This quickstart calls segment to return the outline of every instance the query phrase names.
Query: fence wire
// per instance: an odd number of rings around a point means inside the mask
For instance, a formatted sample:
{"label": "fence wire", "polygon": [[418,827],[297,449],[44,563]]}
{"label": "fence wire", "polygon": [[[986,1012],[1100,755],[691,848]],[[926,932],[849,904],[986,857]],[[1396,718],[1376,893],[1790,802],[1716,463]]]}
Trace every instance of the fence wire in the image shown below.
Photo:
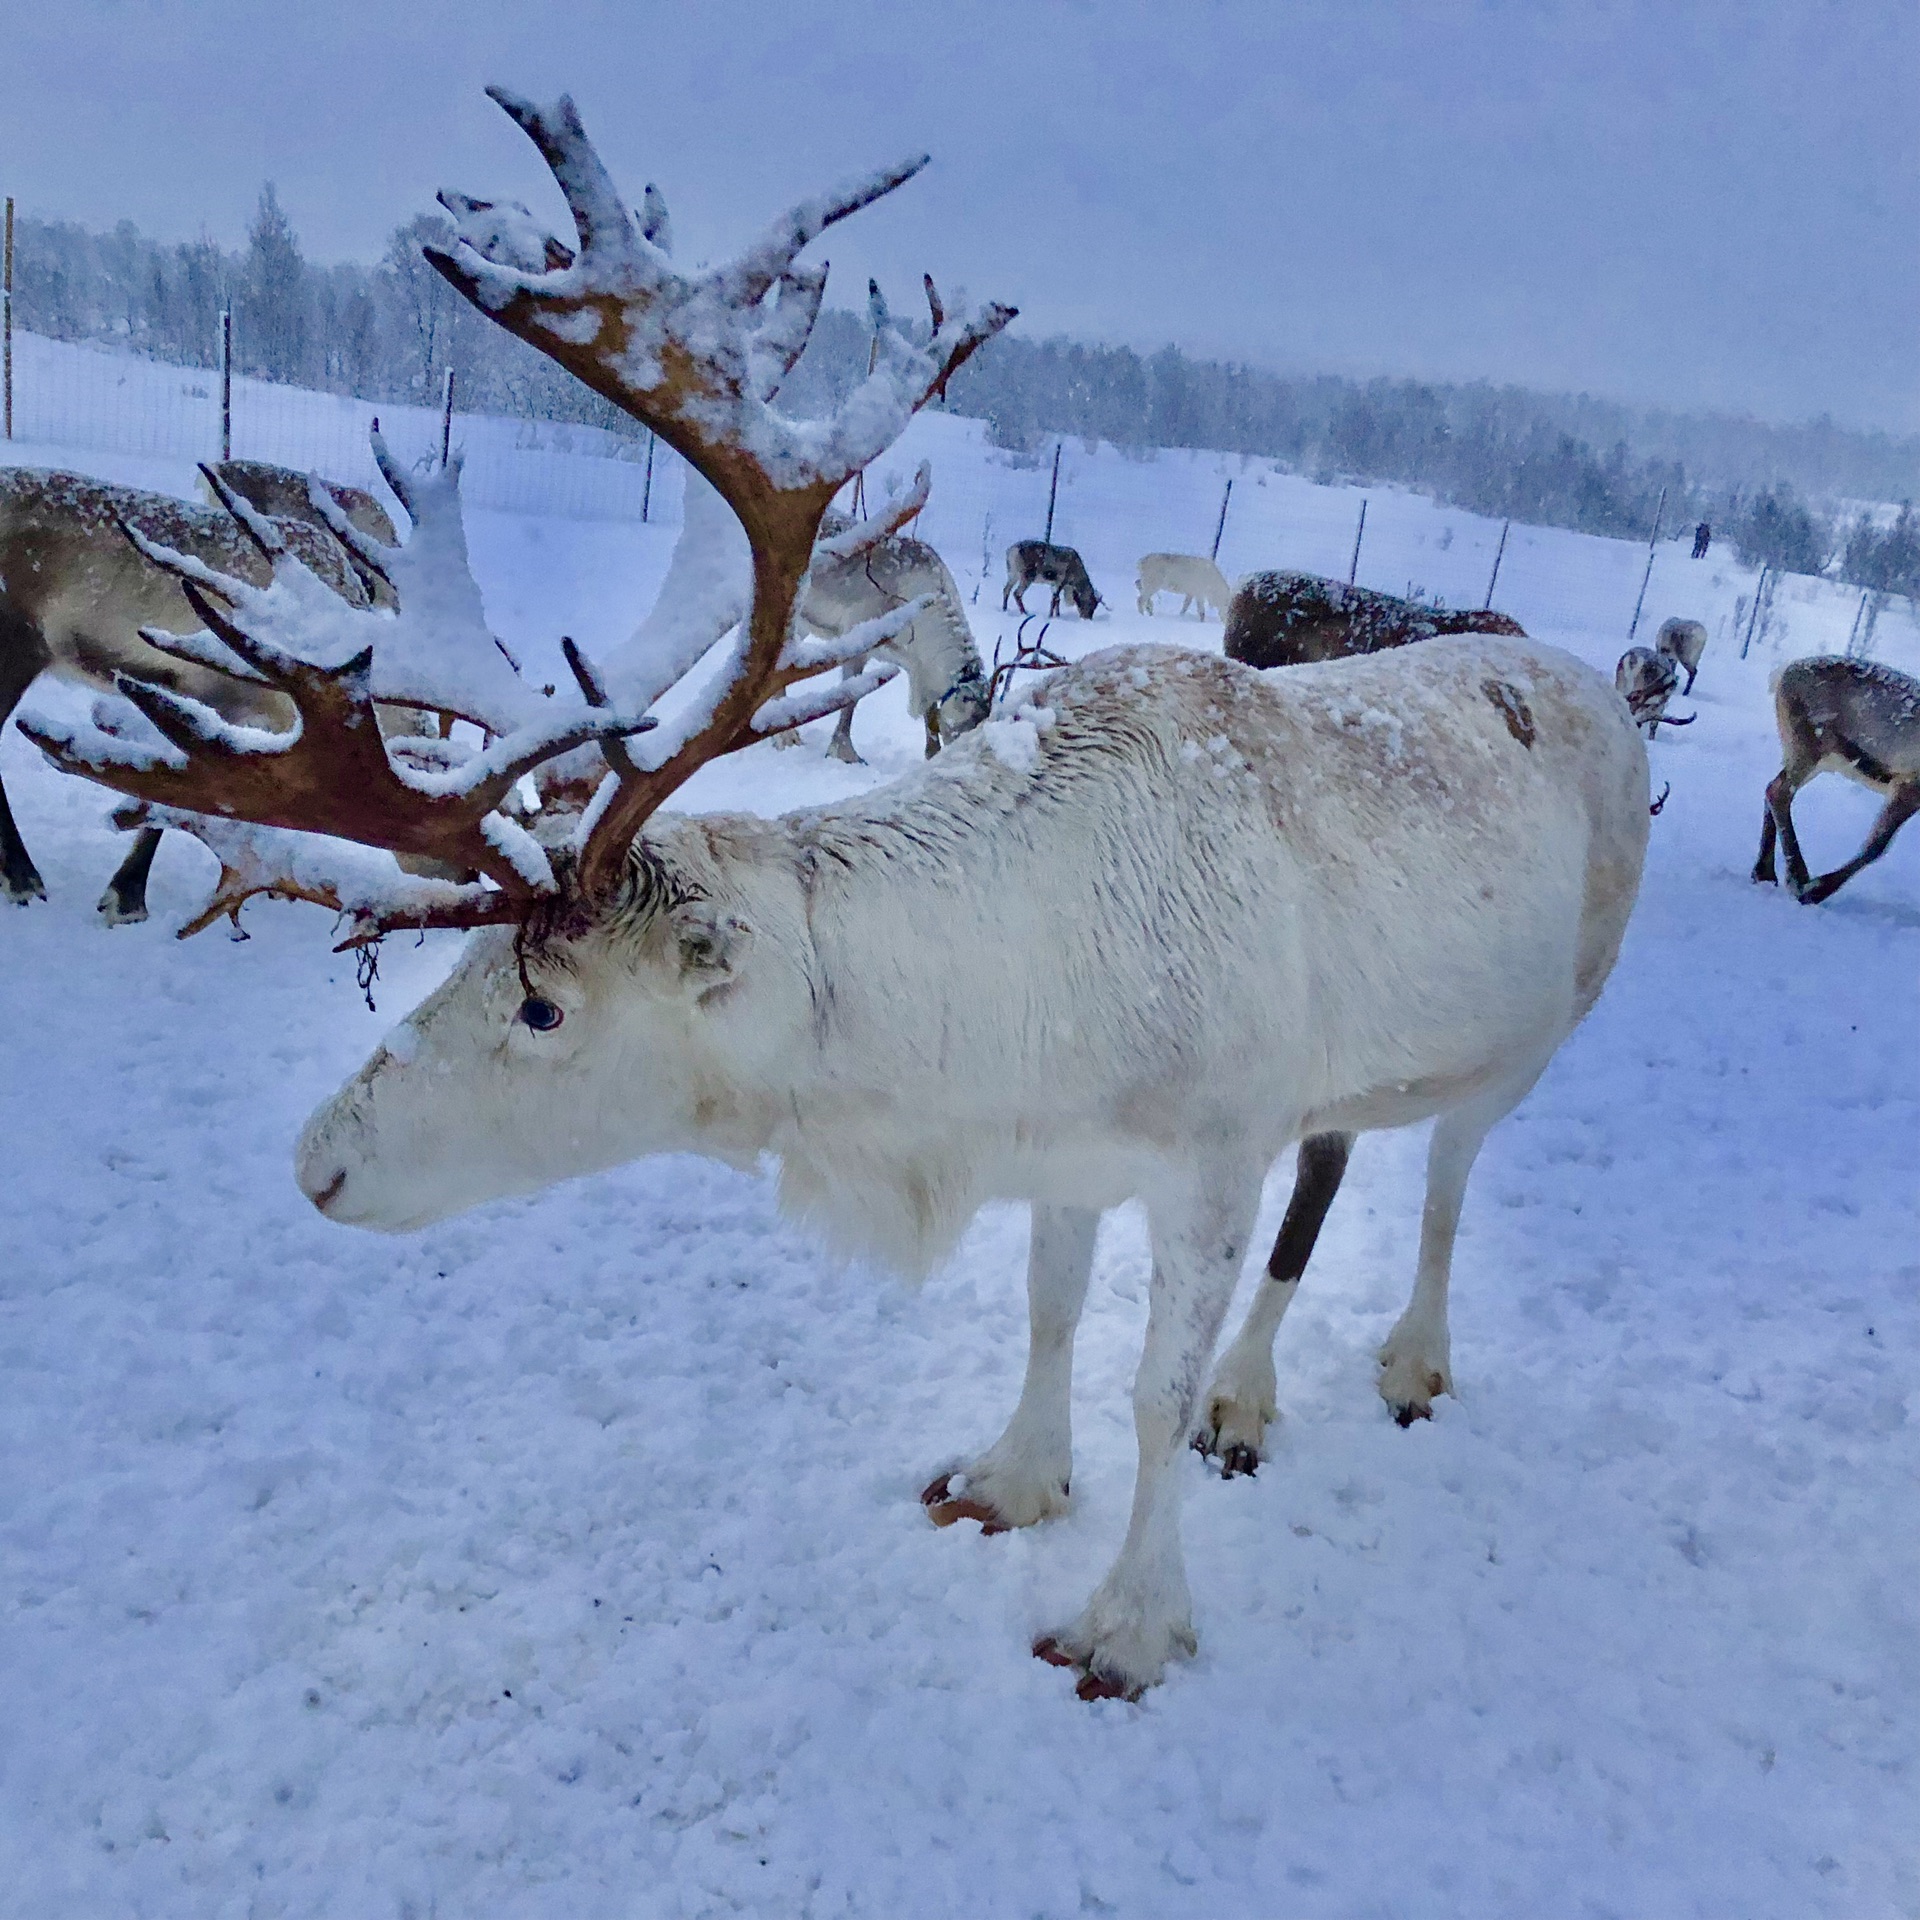
{"label": "fence wire", "polygon": [[[218,459],[221,451],[221,379],[216,369],[178,367],[90,346],[15,333],[14,446],[21,456],[62,448],[191,461]],[[465,457],[464,495],[476,509],[574,518],[678,523],[684,476],[680,461],[663,445],[655,445],[649,484],[647,437],[629,438],[584,425],[455,412],[452,443]],[[376,416],[394,452],[410,464],[438,458],[442,418],[436,408],[371,402],[236,375],[232,388],[232,454],[307,470],[338,482],[368,487],[376,483],[367,430]]]}

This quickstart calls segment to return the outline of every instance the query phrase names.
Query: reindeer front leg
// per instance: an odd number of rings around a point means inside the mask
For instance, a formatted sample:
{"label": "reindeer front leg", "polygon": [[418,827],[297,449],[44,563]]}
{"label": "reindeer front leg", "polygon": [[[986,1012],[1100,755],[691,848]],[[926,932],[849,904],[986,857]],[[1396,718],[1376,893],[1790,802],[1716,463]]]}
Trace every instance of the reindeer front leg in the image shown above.
{"label": "reindeer front leg", "polygon": [[1074,1338],[1088,1285],[1099,1218],[1096,1210],[1035,1205],[1032,1212],[1028,1285],[1030,1344],[1025,1380],[1018,1405],[1002,1436],[982,1458],[939,1475],[920,1496],[936,1527],[964,1519],[978,1520],[987,1534],[1036,1523],[1067,1511],[1071,1468],[1070,1397]]}
{"label": "reindeer front leg", "polygon": [[1077,1691],[1082,1699],[1133,1698],[1160,1680],[1169,1659],[1196,1650],[1180,1532],[1180,1474],[1204,1373],[1236,1282],[1257,1207],[1260,1185],[1257,1171],[1236,1169],[1232,1178],[1200,1174],[1190,1189],[1148,1202],[1154,1259],[1147,1333],[1133,1394],[1139,1464],[1128,1534],[1115,1562],[1074,1625],[1035,1642],[1037,1657],[1081,1670]]}

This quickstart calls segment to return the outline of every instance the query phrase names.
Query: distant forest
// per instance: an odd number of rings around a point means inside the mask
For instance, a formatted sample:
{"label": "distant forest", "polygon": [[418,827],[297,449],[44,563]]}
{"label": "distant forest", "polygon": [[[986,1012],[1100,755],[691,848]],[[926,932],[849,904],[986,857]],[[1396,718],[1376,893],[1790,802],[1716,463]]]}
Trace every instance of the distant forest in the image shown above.
{"label": "distant forest", "polygon": [[[1664,489],[1664,526],[1675,533],[1705,519],[1749,561],[1920,597],[1920,530],[1908,508],[1890,522],[1844,503],[1909,501],[1920,488],[1920,441],[1814,423],[1781,427],[1727,415],[1654,412],[1589,398],[1475,384],[1284,376],[1241,364],[1192,358],[1171,345],[1154,353],[1013,335],[991,342],[952,381],[948,409],[986,421],[996,445],[1032,453],[1059,435],[1135,448],[1203,448],[1263,457],[1317,478],[1400,483],[1476,513],[1612,536],[1646,537]],[[59,339],[107,342],[180,365],[214,365],[220,312],[232,303],[238,369],[280,381],[380,400],[433,404],[452,366],[463,409],[640,431],[629,419],[470,308],[421,259],[421,243],[448,237],[446,221],[426,215],[397,228],[377,265],[309,262],[271,184],[263,190],[245,250],[227,253],[210,240],[163,245],[124,221],[110,233],[28,219],[18,223],[15,324]],[[867,363],[865,317],[828,308],[786,394],[800,412],[848,391]]]}

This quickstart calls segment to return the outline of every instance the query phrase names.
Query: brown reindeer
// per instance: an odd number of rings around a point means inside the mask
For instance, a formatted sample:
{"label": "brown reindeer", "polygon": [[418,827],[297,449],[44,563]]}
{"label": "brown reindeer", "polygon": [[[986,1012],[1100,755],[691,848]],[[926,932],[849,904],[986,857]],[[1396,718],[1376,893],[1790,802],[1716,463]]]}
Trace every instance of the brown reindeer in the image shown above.
{"label": "brown reindeer", "polygon": [[1079,552],[1071,547],[1034,540],[1022,540],[1007,548],[1007,578],[1003,593],[1003,612],[1011,601],[1024,614],[1024,591],[1038,582],[1052,589],[1050,613],[1057,616],[1063,594],[1071,598],[1081,619],[1092,619],[1101,601]]}
{"label": "brown reindeer", "polygon": [[[413,732],[454,716],[498,734],[523,723],[535,698],[490,630],[467,562],[458,461],[428,476],[407,476],[392,459],[374,424],[373,456],[411,524],[406,544],[380,540],[376,528],[392,524],[368,495],[319,485],[262,463],[245,463],[244,475],[277,507],[304,506],[304,513],[265,514],[216,467],[201,469],[220,510],[109,485],[76,475],[20,471],[0,477],[0,723],[43,670],[113,693],[127,675],[200,701],[228,720],[277,728],[291,721],[293,709],[255,674],[236,675],[228,654],[151,646],[142,633],[194,635],[206,624],[160,556],[175,558],[257,585],[272,572],[268,554],[284,550],[310,594],[385,613],[394,621],[375,686],[384,733]],[[145,885],[162,834],[145,826],[98,905],[109,926],[146,919]],[[0,790],[0,844],[7,894],[19,903],[44,897],[44,888]]]}
{"label": "brown reindeer", "polygon": [[[291,710],[267,686],[160,653],[140,638],[143,627],[190,635],[204,626],[171,576],[141,555],[121,533],[121,523],[137,524],[158,544],[260,584],[269,570],[230,513],[68,472],[16,469],[0,473],[0,725],[43,671],[111,692],[118,674],[132,674],[205,702],[230,719],[250,724],[285,725]],[[304,514],[274,521],[292,551],[351,604],[368,605],[365,579],[309,505]],[[109,925],[145,920],[145,881],[161,836],[144,830],[98,902]],[[0,889],[17,904],[45,897],[45,888],[0,787]]]}
{"label": "brown reindeer", "polygon": [[[1775,837],[1784,852],[1787,883],[1799,903],[1817,905],[1884,853],[1902,824],[1920,809],[1920,681],[1877,662],[1837,656],[1816,656],[1792,662],[1780,670],[1773,682],[1776,719],[1783,747],[1783,768],[1768,785],[1759,851],[1752,877],[1758,883],[1776,884]],[[1816,879],[1810,875],[1793,825],[1792,797],[1817,774],[1828,771],[1844,774],[1886,796],[1886,803],[1860,852],[1852,860]]]}
{"label": "brown reindeer", "polygon": [[1524,629],[1509,616],[1486,609],[1461,611],[1364,589],[1322,576],[1290,571],[1267,571],[1250,575],[1235,592],[1226,619],[1225,650],[1228,657],[1259,669],[1347,658],[1445,634],[1476,632],[1525,637]]}

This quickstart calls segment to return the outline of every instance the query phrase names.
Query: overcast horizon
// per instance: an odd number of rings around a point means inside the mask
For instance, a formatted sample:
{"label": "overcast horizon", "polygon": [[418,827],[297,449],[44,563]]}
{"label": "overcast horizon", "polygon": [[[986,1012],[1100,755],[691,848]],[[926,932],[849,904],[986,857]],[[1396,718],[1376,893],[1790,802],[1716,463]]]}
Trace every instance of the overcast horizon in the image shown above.
{"label": "overcast horizon", "polygon": [[263,180],[272,179],[311,259],[371,259],[441,185],[527,200],[562,228],[558,199],[530,147],[480,91],[492,79],[544,96],[568,89],[629,198],[652,178],[666,191],[686,257],[717,257],[793,198],[923,144],[936,156],[927,176],[827,238],[837,304],[854,304],[870,270],[903,302],[922,271],[1022,307],[1022,331],[1243,360],[1278,371],[1513,383],[1667,409],[1920,431],[1920,165],[1905,92],[1920,56],[1920,9],[1797,5],[1755,19],[1730,6],[1375,7],[1365,13],[1207,6],[1176,22],[1148,7],[989,4],[904,17],[861,0],[831,9],[710,5],[696,19],[658,8],[417,6],[398,21],[362,0],[262,27],[236,0],[92,0],[9,24],[0,183],[26,215],[241,245]]}

